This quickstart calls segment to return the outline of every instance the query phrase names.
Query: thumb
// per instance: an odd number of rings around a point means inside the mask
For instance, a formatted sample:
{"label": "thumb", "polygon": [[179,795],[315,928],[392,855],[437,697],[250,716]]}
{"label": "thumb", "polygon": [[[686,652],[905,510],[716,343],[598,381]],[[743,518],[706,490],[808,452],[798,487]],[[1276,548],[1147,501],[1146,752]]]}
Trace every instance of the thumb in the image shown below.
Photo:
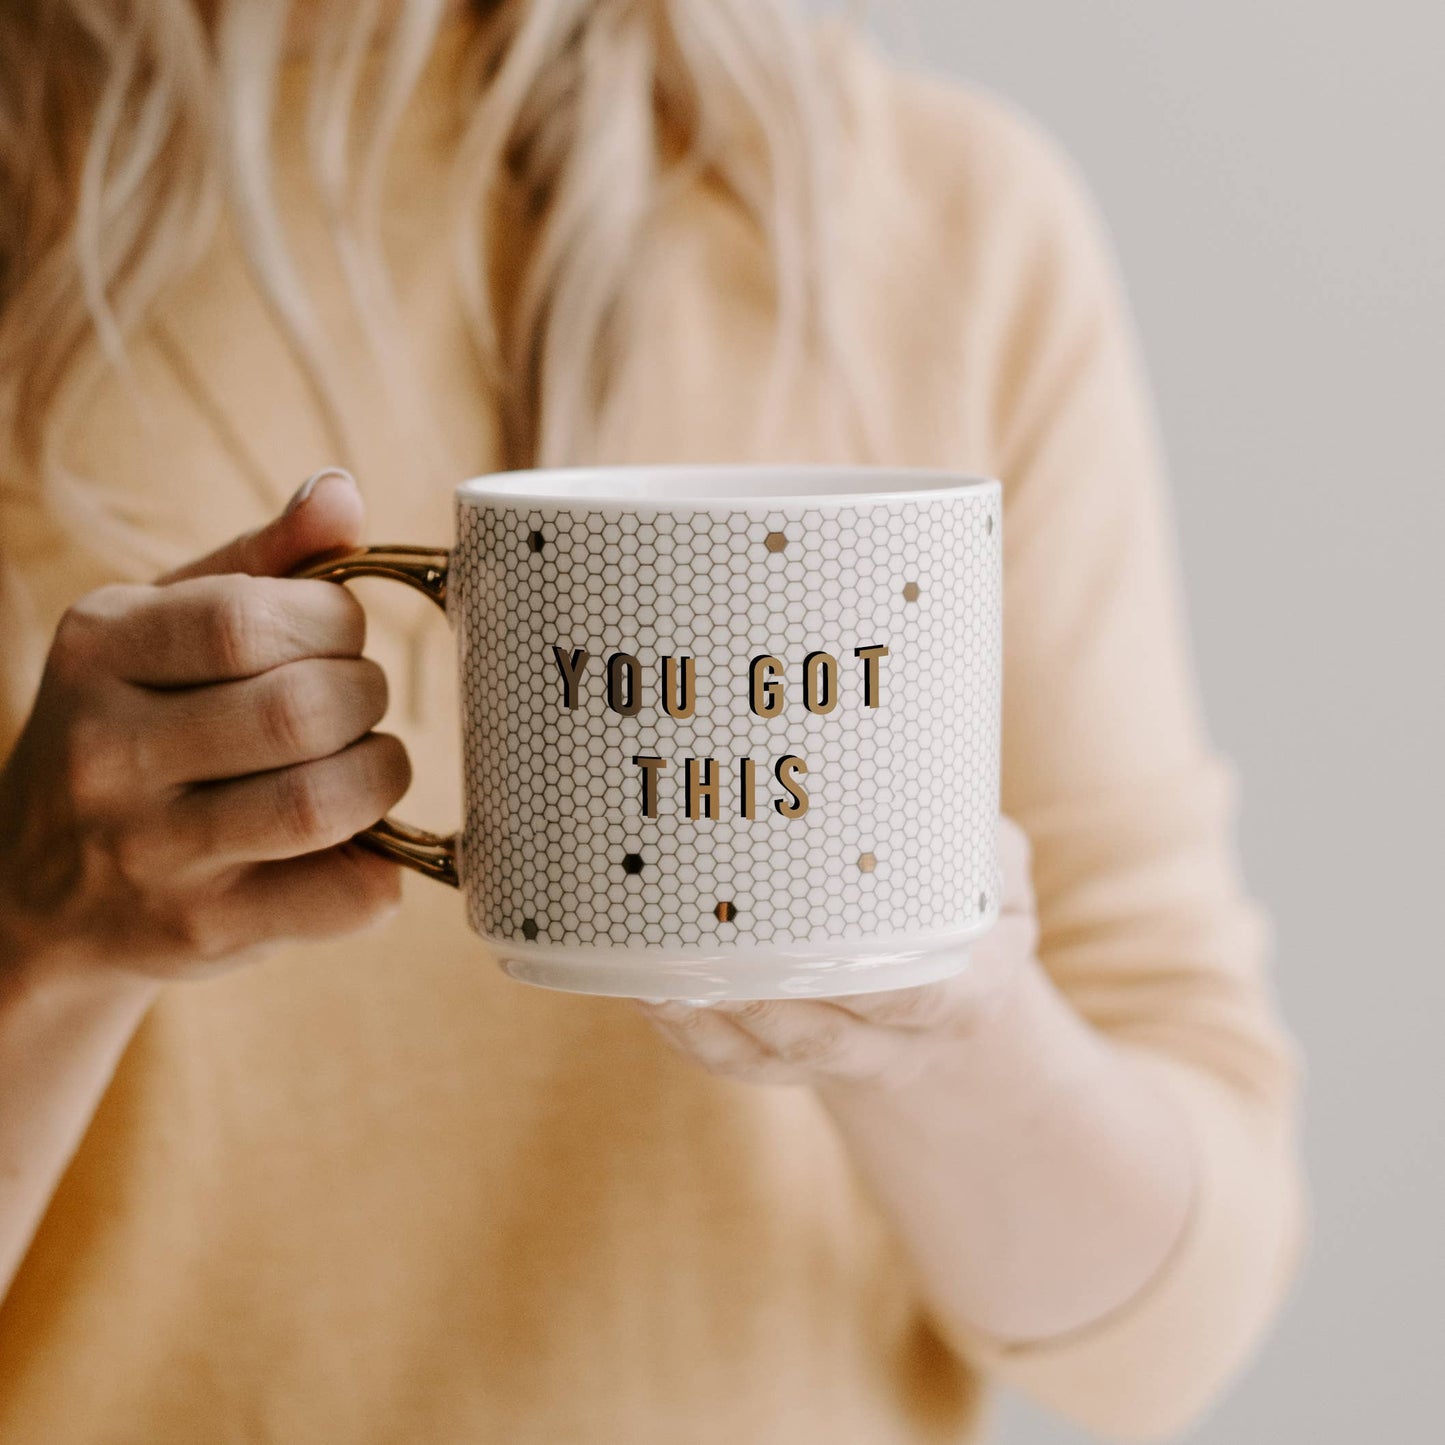
{"label": "thumb", "polygon": [[333,466],[316,473],[303,484],[280,515],[262,527],[241,536],[213,552],[159,579],[162,584],[196,577],[228,573],[244,573],[256,576],[285,576],[318,553],[360,546],[364,522],[364,506],[355,482],[349,473]]}

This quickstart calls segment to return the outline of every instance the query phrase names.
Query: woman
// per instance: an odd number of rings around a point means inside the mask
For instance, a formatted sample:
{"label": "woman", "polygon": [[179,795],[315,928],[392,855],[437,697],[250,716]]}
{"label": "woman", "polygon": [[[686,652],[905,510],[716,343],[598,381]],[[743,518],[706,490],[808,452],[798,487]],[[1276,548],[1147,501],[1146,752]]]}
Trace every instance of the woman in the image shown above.
{"label": "woman", "polygon": [[[1262,932],[1231,861],[1228,775],[1205,741],[1189,678],[1153,443],[1128,324],[1097,220],[1071,169],[1031,125],[990,99],[896,74],[842,29],[816,36],[781,5],[757,0],[505,0],[473,6],[256,0],[21,0],[0,21],[0,447],[7,759],[0,792],[0,1439],[66,1441],[918,1442],[972,1437],[985,1379],[1008,1380],[1106,1436],[1161,1437],[1182,1428],[1232,1372],[1277,1303],[1299,1236],[1290,1061],[1261,977]],[[388,719],[383,669],[362,657],[363,612],[343,589],[283,578],[304,557],[367,538],[444,538],[452,482],[505,464],[786,458],[926,464],[1001,475],[1006,499],[1005,919],[957,981],[873,998],[694,1009],[557,995],[516,985],[485,964],[451,900],[346,842],[413,786],[418,816],[456,809],[446,632],[405,596],[374,599],[371,646],[397,689]],[[356,473],[323,472],[282,507],[280,482],[340,454]]]}

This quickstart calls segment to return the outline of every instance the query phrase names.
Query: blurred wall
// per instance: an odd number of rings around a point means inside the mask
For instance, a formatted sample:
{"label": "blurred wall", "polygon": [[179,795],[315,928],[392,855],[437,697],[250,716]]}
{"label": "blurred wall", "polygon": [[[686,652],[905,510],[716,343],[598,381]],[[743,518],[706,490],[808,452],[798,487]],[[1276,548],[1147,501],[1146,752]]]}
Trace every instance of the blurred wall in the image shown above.
{"label": "blurred wall", "polygon": [[[1307,1144],[1315,1201],[1313,1254],[1286,1316],[1244,1382],[1191,1438],[1198,1445],[1326,1445],[1445,1437],[1445,1008],[1442,748],[1445,742],[1445,157],[1445,10],[1424,0],[1355,5],[1313,0],[872,0],[871,13],[896,54],[1006,93],[1042,119],[1082,165],[1113,228],[1146,346],[1170,458],[1199,661],[1214,734],[1244,773],[1243,841],[1250,880],[1278,922],[1278,987],[1309,1064]],[[1000,1424],[1007,1445],[1057,1445],[1080,1437],[1011,1401]]]}

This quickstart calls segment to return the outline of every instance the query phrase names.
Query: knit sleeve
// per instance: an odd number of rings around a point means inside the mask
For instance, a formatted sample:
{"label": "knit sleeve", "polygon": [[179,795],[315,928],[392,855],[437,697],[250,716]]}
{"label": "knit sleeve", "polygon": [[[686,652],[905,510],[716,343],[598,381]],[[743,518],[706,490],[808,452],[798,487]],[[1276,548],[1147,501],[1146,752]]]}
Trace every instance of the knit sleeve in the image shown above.
{"label": "knit sleeve", "polygon": [[1125,1308],[1071,1337],[1013,1348],[971,1338],[962,1347],[976,1365],[1110,1439],[1165,1438],[1193,1418],[1242,1364],[1276,1309],[1297,1253],[1303,1209],[1295,1149],[1296,1061],[1274,1012],[1266,971],[1268,928],[1240,881],[1233,838],[1234,772],[1210,745],[1194,688],[1159,450],[1133,328],[1104,226],[1072,165],[1029,120],[991,109],[996,174],[1009,176],[993,247],[996,309],[983,325],[991,340],[993,456],[1005,490],[1005,597],[1004,806],[1032,838],[1043,964],[1075,1009],[1173,1100],[1192,1138],[1199,1185],[1188,1231],[1155,1279]]}

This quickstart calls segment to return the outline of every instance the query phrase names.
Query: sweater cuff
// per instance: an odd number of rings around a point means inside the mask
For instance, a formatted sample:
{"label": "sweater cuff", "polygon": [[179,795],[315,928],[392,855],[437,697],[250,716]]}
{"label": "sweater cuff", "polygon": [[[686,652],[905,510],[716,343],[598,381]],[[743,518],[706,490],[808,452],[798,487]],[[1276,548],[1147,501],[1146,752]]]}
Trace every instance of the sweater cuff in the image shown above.
{"label": "sweater cuff", "polygon": [[1086,1328],[1048,1341],[1007,1344],[964,1330],[950,1332],[958,1351],[986,1376],[1015,1388],[1101,1436],[1122,1441],[1152,1441],[1173,1437],[1199,1415],[1249,1352],[1275,1308],[1292,1271],[1301,1238],[1302,1198],[1294,1161],[1278,1127],[1251,1128],[1257,1106],[1210,1075],[1157,1054],[1131,1051],[1140,1066],[1180,1107],[1194,1140],[1196,1180],[1192,1211],[1181,1238],[1153,1280],[1127,1304]]}

